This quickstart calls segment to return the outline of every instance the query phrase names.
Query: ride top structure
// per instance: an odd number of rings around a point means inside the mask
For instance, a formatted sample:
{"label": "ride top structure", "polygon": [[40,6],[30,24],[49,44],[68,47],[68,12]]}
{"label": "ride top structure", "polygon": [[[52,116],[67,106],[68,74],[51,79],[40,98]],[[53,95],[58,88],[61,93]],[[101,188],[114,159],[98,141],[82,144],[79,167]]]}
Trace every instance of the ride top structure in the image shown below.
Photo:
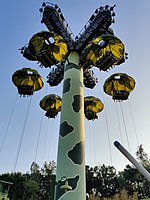
{"label": "ride top structure", "polygon": [[[93,90],[99,79],[94,74],[92,67],[94,66],[103,71],[107,71],[116,65],[119,65],[125,61],[127,57],[124,45],[120,39],[115,36],[110,26],[114,21],[114,9],[115,5],[111,7],[107,5],[104,7],[101,6],[95,10],[94,14],[90,18],[78,36],[74,37],[58,5],[56,5],[49,3],[44,3],[40,9],[42,16],[41,22],[45,24],[48,30],[37,33],[30,39],[28,45],[21,48],[21,52],[25,58],[31,61],[38,61],[42,67],[51,68],[51,70],[47,78],[47,82],[51,87],[56,86],[63,80],[63,91],[62,98],[55,94],[46,95],[40,102],[40,107],[46,111],[45,115],[49,118],[55,118],[61,110],[61,115],[59,133],[59,137],[57,161],[56,179],[53,180],[52,188],[53,188],[50,199],[77,200],[75,199],[86,200],[85,168],[85,154],[84,117],[89,120],[94,120],[98,118],[97,114],[103,110],[104,106],[100,99],[93,96],[84,97],[84,86]],[[35,71],[29,68],[24,68],[14,73],[12,78],[13,82],[18,89],[18,93],[23,96],[30,95],[43,87],[43,81],[41,76]],[[128,99],[130,92],[134,89],[135,83],[131,77],[123,73],[119,73],[109,78],[104,85],[104,92],[112,96],[114,100],[120,101]]]}

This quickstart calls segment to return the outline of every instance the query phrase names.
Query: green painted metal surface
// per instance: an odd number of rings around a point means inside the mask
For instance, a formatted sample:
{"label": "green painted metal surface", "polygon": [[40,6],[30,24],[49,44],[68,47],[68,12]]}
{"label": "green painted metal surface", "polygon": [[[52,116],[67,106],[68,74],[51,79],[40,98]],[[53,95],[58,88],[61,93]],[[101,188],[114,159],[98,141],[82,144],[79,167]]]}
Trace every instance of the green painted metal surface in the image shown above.
{"label": "green painted metal surface", "polygon": [[84,130],[84,102],[83,73],[82,69],[78,66],[79,60],[79,55],[75,52],[71,52],[69,56],[65,66],[64,77],[63,91],[62,100],[62,107],[60,124],[59,139],[58,150],[57,163],[56,180],[57,182],[55,199],[72,200],[80,199],[81,200],[86,200],[85,173],[85,165]]}

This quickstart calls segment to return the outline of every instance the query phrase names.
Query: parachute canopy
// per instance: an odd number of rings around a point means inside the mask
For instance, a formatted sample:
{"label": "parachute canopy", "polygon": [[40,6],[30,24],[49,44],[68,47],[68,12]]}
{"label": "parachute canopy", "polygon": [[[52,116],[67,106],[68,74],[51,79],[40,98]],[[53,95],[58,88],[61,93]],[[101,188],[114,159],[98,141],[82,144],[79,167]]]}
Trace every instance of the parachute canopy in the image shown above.
{"label": "parachute canopy", "polygon": [[124,100],[128,99],[130,92],[134,89],[135,85],[135,83],[134,79],[130,76],[124,73],[116,73],[112,75],[107,79],[106,80],[103,87],[105,93],[109,95],[111,95],[114,100]]}
{"label": "parachute canopy", "polygon": [[18,91],[19,94],[24,96],[27,95],[33,95],[34,91],[38,91],[39,90],[43,87],[44,83],[42,78],[38,73],[36,70],[29,68],[22,68],[21,70],[17,70],[12,76],[12,81],[16,87],[17,87]]}
{"label": "parachute canopy", "polygon": [[104,106],[104,105],[101,101],[101,100],[93,96],[88,96],[84,98],[84,112],[86,119],[90,120],[94,120],[98,118],[97,114],[103,110]]}
{"label": "parachute canopy", "polygon": [[45,117],[46,115],[49,118],[55,118],[57,116],[58,112],[60,112],[61,111],[62,101],[61,97],[57,96],[59,95],[53,94],[48,94],[50,95],[46,95],[40,102],[40,104],[39,104],[42,109],[46,111]]}
{"label": "parachute canopy", "polygon": [[93,65],[97,67],[101,70],[105,71],[114,65],[118,65],[125,61],[124,56],[124,45],[120,39],[115,36],[111,34],[105,34],[91,41],[87,46],[85,50],[85,52],[83,56],[84,63],[86,63],[87,64],[83,64],[85,69]]}
{"label": "parachute canopy", "polygon": [[67,45],[62,37],[56,34],[56,33],[46,31],[42,31],[34,35],[33,36],[30,40],[28,46],[29,47],[24,48],[23,55],[23,56],[29,60],[36,60],[40,62],[44,67],[50,67],[53,65],[63,61],[65,59],[68,52]]}

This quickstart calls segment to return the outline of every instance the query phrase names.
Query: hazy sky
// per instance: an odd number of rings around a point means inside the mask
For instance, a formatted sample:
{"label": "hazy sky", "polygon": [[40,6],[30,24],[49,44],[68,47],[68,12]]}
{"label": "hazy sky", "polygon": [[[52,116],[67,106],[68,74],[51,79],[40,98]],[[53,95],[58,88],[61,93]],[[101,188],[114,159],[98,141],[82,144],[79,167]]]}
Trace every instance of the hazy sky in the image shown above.
{"label": "hazy sky", "polygon": [[[149,90],[150,78],[150,68],[149,64],[150,54],[150,19],[150,0],[139,1],[133,0],[119,1],[121,0],[75,0],[52,0],[51,3],[58,4],[74,35],[77,35],[98,6],[112,5],[116,4],[115,11],[115,22],[112,26],[116,36],[122,40],[129,55],[129,59],[123,64],[114,68],[108,72],[101,72],[97,69],[94,69],[99,80],[97,86],[92,90],[85,88],[85,96],[89,95],[93,95],[101,99],[106,108],[99,115],[99,119],[93,122],[89,122],[85,119],[86,164],[91,166],[101,164],[112,165],[118,170],[123,170],[128,162],[118,150],[114,147],[113,142],[116,140],[120,141],[130,152],[134,157],[138,145],[142,143],[146,152],[150,155],[150,94]],[[42,4],[41,0],[32,1],[28,0],[24,1],[16,0],[12,1],[1,1],[0,24],[1,24],[0,41],[0,65],[1,69],[0,88],[1,93],[0,116],[0,173],[5,172],[10,172],[15,170],[24,172],[29,171],[31,163],[35,160],[41,167],[45,161],[56,161],[60,113],[56,119],[49,119],[44,116],[44,113],[39,106],[39,102],[45,95],[54,93],[61,96],[62,92],[62,83],[56,87],[50,87],[46,82],[46,77],[51,69],[42,68],[35,62],[31,62],[22,57],[18,49],[25,45],[34,34],[42,30],[47,30],[46,26],[40,22],[41,18],[39,10]],[[130,95],[129,100],[121,103],[113,101],[111,97],[103,93],[103,84],[106,78],[117,72],[124,72],[133,77],[137,83],[135,89]],[[17,70],[24,67],[30,67],[36,69],[43,77],[45,84],[42,90],[35,92],[32,97],[21,97],[17,94],[17,90],[12,81],[12,74]]]}

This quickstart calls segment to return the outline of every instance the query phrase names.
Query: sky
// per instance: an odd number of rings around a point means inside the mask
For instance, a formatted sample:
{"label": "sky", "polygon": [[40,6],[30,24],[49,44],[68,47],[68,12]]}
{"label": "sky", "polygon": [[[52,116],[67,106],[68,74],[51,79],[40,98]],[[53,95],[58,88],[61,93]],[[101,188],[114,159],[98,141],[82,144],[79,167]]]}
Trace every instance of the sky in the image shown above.
{"label": "sky", "polygon": [[[149,65],[150,41],[149,37],[150,33],[150,14],[149,10],[150,6],[150,0],[139,1],[133,0],[120,1],[120,0],[63,0],[49,1],[59,6],[74,35],[78,34],[98,6],[112,5],[116,4],[115,11],[115,23],[111,26],[114,30],[115,36],[122,40],[125,46],[125,50],[128,54],[128,58],[126,62],[106,72],[102,72],[95,68],[94,69],[99,81],[93,90],[85,88],[84,92],[85,96],[92,95],[100,98],[104,105],[104,110],[98,115],[99,119],[93,122],[85,120],[85,159],[87,165],[94,166],[103,164],[108,165],[112,165],[119,171],[123,170],[127,164],[131,164],[113,145],[114,141],[118,141],[135,157],[138,145],[142,144],[146,153],[150,156],[150,110],[149,101],[150,97],[149,88],[149,83],[150,67]],[[48,161],[57,160],[57,154],[60,114],[54,119],[49,119],[44,116],[44,112],[39,106],[40,101],[46,94],[55,94],[62,96],[62,82],[59,86],[51,87],[46,83],[46,77],[51,70],[47,68],[40,68],[37,63],[26,60],[20,53],[19,48],[27,44],[31,37],[36,33],[42,30],[47,30],[46,26],[41,23],[41,16],[39,9],[42,5],[43,1],[39,0],[33,1],[28,0],[24,1],[17,0],[13,1],[1,1],[0,23],[1,27],[0,38],[0,64],[1,68],[0,87],[1,94],[0,113],[0,173],[16,171],[26,172],[30,170],[31,162],[36,161],[42,168],[43,162]],[[43,78],[45,83],[43,89],[34,93],[33,97],[19,97],[16,87],[12,84],[12,76],[15,71],[24,67],[28,67],[36,69]],[[106,79],[111,75],[118,72],[126,73],[135,79],[136,83],[135,90],[129,95],[129,100],[122,102],[114,102],[111,97],[103,92],[103,85]]]}

